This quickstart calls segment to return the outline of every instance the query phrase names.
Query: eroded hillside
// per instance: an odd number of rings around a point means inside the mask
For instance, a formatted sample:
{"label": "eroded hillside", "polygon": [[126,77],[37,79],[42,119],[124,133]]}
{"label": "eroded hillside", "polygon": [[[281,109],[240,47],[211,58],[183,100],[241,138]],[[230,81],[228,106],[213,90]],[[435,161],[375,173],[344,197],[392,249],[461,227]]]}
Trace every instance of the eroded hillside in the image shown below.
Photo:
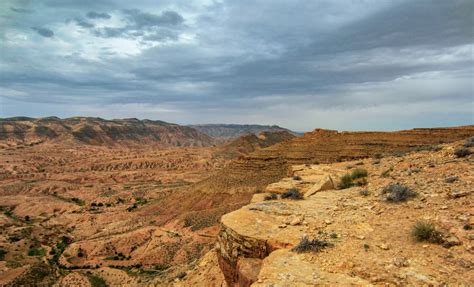
{"label": "eroded hillside", "polygon": [[64,119],[60,119],[56,117],[38,118],[39,119],[20,117],[10,118],[0,119],[0,144],[6,146],[14,146],[17,144],[24,144],[33,145],[45,142],[64,143],[66,142],[70,144],[76,143],[111,146],[116,145],[153,145],[165,147],[172,146],[211,146],[215,141],[210,137],[190,127],[159,121],[130,119],[105,120],[100,118],[82,117],[76,117]]}

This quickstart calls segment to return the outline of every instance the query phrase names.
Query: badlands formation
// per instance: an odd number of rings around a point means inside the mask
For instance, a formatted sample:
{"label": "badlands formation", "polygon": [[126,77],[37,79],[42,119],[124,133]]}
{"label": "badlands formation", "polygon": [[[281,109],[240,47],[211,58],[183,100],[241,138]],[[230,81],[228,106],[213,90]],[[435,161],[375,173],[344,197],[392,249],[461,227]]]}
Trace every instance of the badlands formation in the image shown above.
{"label": "badlands formation", "polygon": [[[192,128],[157,121],[119,120],[110,121],[89,118],[57,119],[30,119],[0,120],[0,285],[16,286],[304,286],[341,284],[372,285],[438,284],[449,283],[472,285],[472,155],[468,154],[472,147],[466,147],[463,156],[455,155],[468,138],[474,136],[474,126],[433,129],[419,129],[389,133],[377,132],[343,132],[316,130],[299,137],[285,131],[247,135],[233,141],[222,142]],[[382,190],[391,183],[402,185],[417,195],[401,202],[387,202]],[[437,240],[417,242],[410,233],[418,220],[436,227]],[[360,175],[341,186],[341,179],[352,173]],[[295,253],[294,246],[310,247],[307,251]]]}

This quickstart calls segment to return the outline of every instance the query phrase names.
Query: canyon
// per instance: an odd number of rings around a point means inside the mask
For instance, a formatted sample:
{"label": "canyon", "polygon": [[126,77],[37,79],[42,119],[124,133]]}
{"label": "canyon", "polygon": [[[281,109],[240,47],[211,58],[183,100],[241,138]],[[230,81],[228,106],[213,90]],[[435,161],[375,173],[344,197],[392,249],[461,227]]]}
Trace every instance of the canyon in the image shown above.
{"label": "canyon", "polygon": [[[470,224],[469,202],[472,185],[472,157],[456,158],[453,153],[465,139],[474,136],[474,126],[411,130],[395,132],[342,132],[318,129],[300,136],[286,130],[265,130],[256,135],[251,132],[227,139],[215,138],[193,128],[157,121],[129,119],[111,120],[78,117],[63,120],[56,118],[35,119],[27,118],[1,119],[0,124],[0,223],[2,230],[0,237],[0,283],[8,286],[36,284],[63,286],[97,286],[125,284],[131,286],[168,285],[192,286],[249,285],[330,284],[336,282],[413,284],[450,281],[443,275],[428,269],[425,282],[407,276],[403,280],[392,274],[380,278],[387,262],[382,262],[370,272],[356,271],[370,259],[390,253],[402,252],[394,246],[409,244],[407,236],[392,242],[388,237],[406,214],[413,214],[405,229],[417,218],[442,210],[447,217],[460,215],[463,219],[445,225],[462,244],[448,249],[460,265],[470,263],[469,234],[459,233],[459,223]],[[398,207],[378,201],[380,189],[391,181],[405,182],[423,196]],[[298,254],[291,251],[304,234],[313,236],[319,232],[338,235],[329,239],[334,246],[319,253]],[[337,187],[340,177],[357,166],[368,170],[367,197],[359,196],[362,187],[352,187],[341,192]],[[283,193],[293,187],[309,195],[300,201],[283,199],[265,200],[266,195]],[[369,240],[371,257],[361,259],[358,252],[369,252],[352,247],[364,243],[357,236]],[[457,274],[451,282],[466,283],[460,275],[463,268],[444,258]],[[390,228],[381,230],[374,228],[383,224],[380,214],[387,214]],[[430,259],[442,249],[422,248]],[[455,190],[467,194],[455,199],[444,199]],[[449,176],[460,177],[454,184],[441,184]],[[418,272],[425,262],[417,261],[411,272]],[[312,276],[308,282],[306,270],[324,276]],[[390,246],[389,252],[377,246],[383,244]],[[416,250],[406,256],[421,256]],[[380,175],[391,168],[389,177]],[[446,218],[436,218],[442,224]],[[448,264],[443,260],[435,264]]]}

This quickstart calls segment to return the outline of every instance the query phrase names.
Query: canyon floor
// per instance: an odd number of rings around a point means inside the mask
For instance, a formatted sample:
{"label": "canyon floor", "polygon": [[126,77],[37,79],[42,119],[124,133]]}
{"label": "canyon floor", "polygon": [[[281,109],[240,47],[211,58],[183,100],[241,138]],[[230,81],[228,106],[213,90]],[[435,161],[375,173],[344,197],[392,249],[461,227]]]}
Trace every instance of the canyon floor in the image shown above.
{"label": "canyon floor", "polygon": [[[181,213],[182,218],[178,226],[174,206],[161,206],[160,200],[178,192],[193,183],[207,177],[209,172],[219,169],[225,164],[225,160],[213,156],[214,147],[167,148],[110,148],[86,145],[69,146],[56,144],[24,145],[19,144],[0,149],[0,207],[2,211],[0,218],[0,245],[3,253],[0,263],[0,286],[12,281],[17,285],[30,283],[49,285],[53,282],[67,282],[90,277],[86,270],[98,270],[109,284],[148,282],[161,283],[161,274],[166,273],[166,278],[179,275],[180,270],[205,253],[212,245],[217,229],[214,222],[197,222],[195,216]],[[226,211],[217,211],[216,218]],[[79,270],[67,276],[70,270]],[[183,227],[183,221],[189,226]]]}

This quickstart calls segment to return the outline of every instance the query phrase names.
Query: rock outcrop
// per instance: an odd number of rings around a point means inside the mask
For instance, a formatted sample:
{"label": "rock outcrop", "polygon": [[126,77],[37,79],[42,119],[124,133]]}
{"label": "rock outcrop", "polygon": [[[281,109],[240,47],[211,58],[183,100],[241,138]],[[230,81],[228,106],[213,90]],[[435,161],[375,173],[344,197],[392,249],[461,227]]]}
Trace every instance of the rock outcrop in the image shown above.
{"label": "rock outcrop", "polygon": [[[304,286],[327,285],[438,285],[442,284],[473,285],[472,263],[474,258],[473,231],[474,219],[472,209],[474,176],[472,172],[474,165],[473,158],[457,158],[453,153],[462,143],[453,144],[443,145],[438,149],[410,153],[401,157],[395,156],[332,164],[292,166],[292,176],[268,186],[265,194],[256,194],[249,205],[223,216],[217,245],[219,264],[229,286]],[[394,183],[404,185],[417,194],[414,198],[396,203],[386,201],[383,196],[383,188]],[[412,234],[415,224],[420,221],[430,222],[442,236],[442,242],[427,241],[419,242]],[[343,189],[335,189],[344,174],[353,172],[357,168],[368,171],[367,184]],[[287,188],[296,188],[306,195],[302,200],[281,199],[265,196],[271,193],[281,194]],[[313,251],[298,253],[293,248],[298,245],[300,251],[309,246],[301,247],[303,237],[325,246]],[[453,175],[457,177],[455,181],[445,180]],[[452,196],[453,192],[463,196]]]}

